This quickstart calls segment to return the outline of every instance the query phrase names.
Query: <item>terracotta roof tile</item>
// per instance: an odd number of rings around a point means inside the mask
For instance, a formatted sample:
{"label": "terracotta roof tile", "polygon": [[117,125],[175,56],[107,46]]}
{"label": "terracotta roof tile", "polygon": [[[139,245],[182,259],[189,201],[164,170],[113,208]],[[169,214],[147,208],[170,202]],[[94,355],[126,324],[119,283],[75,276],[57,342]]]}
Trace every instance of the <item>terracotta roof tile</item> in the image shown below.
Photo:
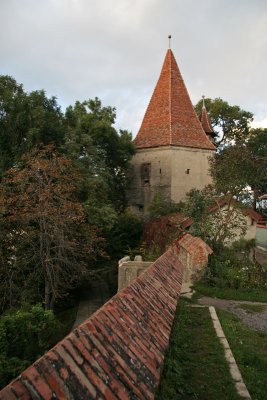
{"label": "terracotta roof tile", "polygon": [[210,142],[205,133],[194,109],[182,77],[172,51],[168,49],[160,76],[147,109],[140,129],[134,141],[137,148],[143,148],[163,146],[168,145],[206,149],[215,150],[215,146]]}
{"label": "terracotta roof tile", "polygon": [[181,240],[176,242],[144,272],[110,300],[87,320],[25,371],[0,392],[0,400],[31,399],[81,399],[126,400],[135,399],[146,400],[153,399],[159,382],[166,350],[169,342],[171,330],[183,279],[184,260],[180,253],[184,248],[194,254],[193,263],[196,267],[201,263],[206,262],[205,254],[209,253],[209,248],[199,239],[187,234]]}
{"label": "terracotta roof tile", "polygon": [[177,257],[178,247],[175,245],[167,251],[142,274],[134,281],[110,300],[86,321],[26,370],[16,379],[0,392],[0,399],[37,399],[44,400],[50,398],[104,399],[108,400],[153,399],[156,388],[158,386],[165,353],[168,344],[182,281],[183,271],[183,266]]}
{"label": "terracotta roof tile", "polygon": [[203,129],[204,130],[206,134],[214,135],[214,131],[211,125],[210,119],[206,109],[205,105],[203,105],[202,110],[201,118],[200,119]]}

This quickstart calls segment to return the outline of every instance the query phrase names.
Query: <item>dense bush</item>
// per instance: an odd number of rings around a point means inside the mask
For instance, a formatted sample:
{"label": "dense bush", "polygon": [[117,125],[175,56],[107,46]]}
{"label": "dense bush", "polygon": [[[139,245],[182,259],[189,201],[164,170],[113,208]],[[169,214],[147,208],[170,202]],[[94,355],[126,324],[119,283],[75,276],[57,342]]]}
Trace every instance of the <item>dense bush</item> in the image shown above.
{"label": "dense bush", "polygon": [[140,245],[141,236],[143,231],[143,221],[134,215],[129,212],[123,212],[118,218],[112,229],[109,232],[106,239],[107,245],[107,251],[109,256],[116,261],[124,256],[132,253],[132,251]]}
{"label": "dense bush", "polygon": [[0,387],[4,386],[13,378],[14,378],[29,365],[33,362],[52,346],[57,339],[59,324],[51,311],[45,311],[40,304],[29,307],[23,309],[12,311],[1,317],[0,322]]}
{"label": "dense bush", "polygon": [[260,288],[267,288],[267,272],[265,268],[252,260],[249,256],[249,252],[253,243],[243,241],[239,241],[230,248],[221,248],[214,253],[210,258],[203,280],[209,285],[221,288],[245,289]]}
{"label": "dense bush", "polygon": [[161,192],[156,192],[153,198],[149,208],[150,217],[153,218],[159,218],[159,217],[175,213],[181,211],[184,205],[182,202],[176,203],[166,200]]}

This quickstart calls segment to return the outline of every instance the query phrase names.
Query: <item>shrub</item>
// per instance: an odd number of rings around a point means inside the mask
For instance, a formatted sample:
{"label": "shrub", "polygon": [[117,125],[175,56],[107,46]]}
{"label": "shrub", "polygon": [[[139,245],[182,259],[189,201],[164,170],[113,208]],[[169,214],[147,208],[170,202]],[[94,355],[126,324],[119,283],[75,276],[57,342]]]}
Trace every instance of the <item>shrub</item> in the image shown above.
{"label": "shrub", "polygon": [[230,248],[222,248],[210,257],[203,279],[208,285],[223,288],[244,289],[263,288],[267,288],[267,272],[264,267],[250,260],[248,255],[251,247],[250,243],[241,242],[243,243],[237,243]]}
{"label": "shrub", "polygon": [[39,303],[31,307],[26,306],[22,309],[12,311],[1,317],[0,322],[0,385],[5,386],[10,380],[18,375],[24,369],[38,358],[54,344],[55,337],[57,337],[59,329],[59,324],[55,318],[52,311],[45,311]]}
{"label": "shrub", "polygon": [[107,241],[108,245],[107,251],[110,257],[117,260],[130,253],[132,249],[134,249],[139,246],[141,237],[143,230],[143,221],[134,215],[129,212],[125,212],[118,217],[118,219],[109,233],[107,237]]}
{"label": "shrub", "polygon": [[171,201],[166,200],[161,192],[156,192],[154,196],[150,205],[149,211],[151,219],[152,218],[159,218],[159,217],[175,213],[181,211],[183,204],[182,202],[178,203],[175,203]]}

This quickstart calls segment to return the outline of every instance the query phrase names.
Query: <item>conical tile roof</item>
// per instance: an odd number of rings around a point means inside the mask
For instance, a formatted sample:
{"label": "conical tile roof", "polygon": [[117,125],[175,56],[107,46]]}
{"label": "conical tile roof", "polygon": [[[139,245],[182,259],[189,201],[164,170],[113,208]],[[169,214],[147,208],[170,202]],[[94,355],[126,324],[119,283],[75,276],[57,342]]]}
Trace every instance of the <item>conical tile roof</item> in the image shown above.
{"label": "conical tile roof", "polygon": [[208,115],[204,102],[204,98],[203,101],[203,103],[202,112],[200,120],[203,128],[206,134],[214,135],[214,131],[211,125],[209,116]]}
{"label": "conical tile roof", "polygon": [[147,109],[140,129],[134,141],[136,148],[146,148],[170,145],[215,150],[214,146],[207,137],[205,133],[194,109],[182,77],[173,54],[169,48],[166,55],[159,79],[156,86]]}

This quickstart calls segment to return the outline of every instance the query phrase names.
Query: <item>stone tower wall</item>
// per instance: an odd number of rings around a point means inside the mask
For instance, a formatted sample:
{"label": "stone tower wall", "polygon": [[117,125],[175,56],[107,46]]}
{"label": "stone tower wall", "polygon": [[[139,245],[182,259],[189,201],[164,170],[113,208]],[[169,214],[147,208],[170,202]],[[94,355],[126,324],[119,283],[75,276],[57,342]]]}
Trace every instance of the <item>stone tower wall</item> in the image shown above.
{"label": "stone tower wall", "polygon": [[172,156],[171,179],[171,200],[175,202],[184,201],[188,192],[193,188],[202,189],[207,185],[213,183],[209,171],[209,159],[214,153],[214,151],[210,150],[181,147],[172,147]]}
{"label": "stone tower wall", "polygon": [[[171,195],[171,169],[172,165],[171,158],[171,148],[167,145],[166,147],[142,149],[137,151],[131,162],[130,185],[127,195],[128,199],[128,203],[135,213],[142,215],[148,214],[150,204],[156,192],[161,192],[166,199],[170,199]],[[147,167],[147,175],[145,170]]]}
{"label": "stone tower wall", "polygon": [[211,178],[209,174],[209,158],[214,154],[213,150],[196,149],[184,147],[164,146],[164,147],[141,149],[137,151],[132,160],[131,166],[130,186],[128,192],[128,203],[134,212],[141,215],[147,215],[149,212],[149,206],[156,192],[160,192],[165,199],[177,202],[184,200],[188,191],[193,188],[202,189],[206,185],[211,183]]}

